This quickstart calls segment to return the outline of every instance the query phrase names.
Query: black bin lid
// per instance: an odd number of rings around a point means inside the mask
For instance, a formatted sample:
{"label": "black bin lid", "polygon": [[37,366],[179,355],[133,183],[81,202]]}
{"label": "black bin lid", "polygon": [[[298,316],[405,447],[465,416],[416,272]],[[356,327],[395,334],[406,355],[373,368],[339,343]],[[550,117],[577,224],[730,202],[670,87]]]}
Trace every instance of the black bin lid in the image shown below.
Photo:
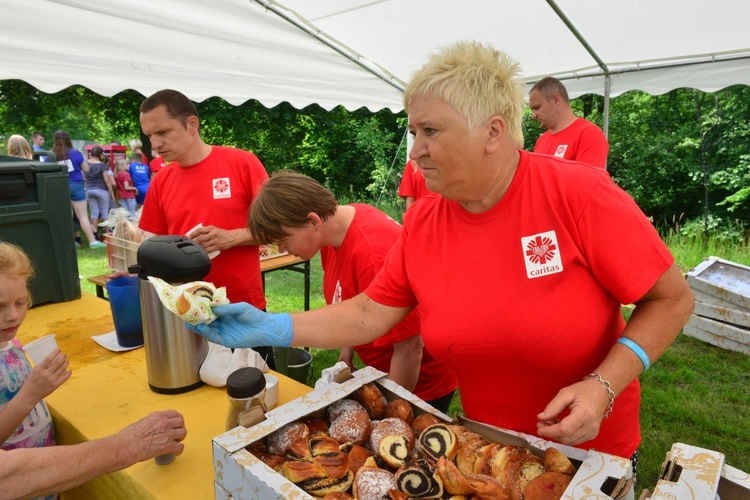
{"label": "black bin lid", "polygon": [[141,243],[137,252],[137,266],[129,266],[129,272],[138,274],[141,279],[146,279],[151,276],[160,278],[169,283],[176,284],[202,280],[209,272],[211,268],[211,262],[206,252],[194,241],[184,236],[176,235],[153,236]]}

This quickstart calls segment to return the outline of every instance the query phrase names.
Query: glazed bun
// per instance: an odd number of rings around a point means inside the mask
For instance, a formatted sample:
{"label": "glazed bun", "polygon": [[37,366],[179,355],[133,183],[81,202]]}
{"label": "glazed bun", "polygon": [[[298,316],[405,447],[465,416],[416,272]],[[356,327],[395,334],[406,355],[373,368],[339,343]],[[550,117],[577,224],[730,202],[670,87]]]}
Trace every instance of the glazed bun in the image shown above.
{"label": "glazed bun", "polygon": [[384,418],[387,405],[387,401],[381,392],[374,383],[367,383],[355,391],[352,395],[353,399],[360,403],[367,411],[372,419],[377,420]]}
{"label": "glazed bun", "polygon": [[309,435],[309,431],[306,425],[301,422],[292,422],[275,431],[267,437],[267,451],[272,454],[281,456],[285,456],[290,450],[293,443],[300,439],[308,440]]}
{"label": "glazed bun", "polygon": [[425,413],[414,418],[414,419],[411,425],[415,437],[419,437],[419,436],[424,429],[430,426],[441,422],[438,418],[431,414]]}
{"label": "glazed bun", "polygon": [[403,399],[396,399],[387,404],[385,415],[386,418],[398,418],[404,421],[408,424],[411,425],[414,419],[413,409],[412,408],[411,403]]}
{"label": "glazed bun", "polygon": [[572,480],[570,476],[557,472],[546,472],[529,481],[525,489],[524,495],[525,499],[532,500],[557,500],[561,498]]}

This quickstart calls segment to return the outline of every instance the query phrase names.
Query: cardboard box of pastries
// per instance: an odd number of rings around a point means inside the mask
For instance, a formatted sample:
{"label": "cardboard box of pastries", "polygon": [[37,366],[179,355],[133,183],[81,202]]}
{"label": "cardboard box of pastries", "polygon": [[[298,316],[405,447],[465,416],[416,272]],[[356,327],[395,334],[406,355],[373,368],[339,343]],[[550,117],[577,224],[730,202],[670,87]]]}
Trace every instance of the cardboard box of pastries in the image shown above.
{"label": "cardboard box of pastries", "polygon": [[[524,434],[501,429],[465,419],[455,422],[388,378],[386,374],[370,367],[353,372],[349,380],[324,386],[267,413],[265,420],[249,428],[237,427],[213,439],[213,455],[216,499],[315,499],[336,492],[327,498],[368,498],[366,484],[397,481],[397,490],[421,487],[438,488],[431,498],[521,498],[517,492],[512,494],[489,474],[494,459],[504,453],[503,472],[513,470],[527,488],[527,471],[534,469],[548,482],[542,489],[556,488],[556,498],[624,499],[635,500],[630,460],[602,453],[569,447]],[[341,441],[359,440],[349,421],[365,407],[366,412],[374,411],[369,402],[361,399],[373,385],[384,398],[389,416],[404,408],[401,399],[408,403],[414,419],[409,429],[396,426],[396,431],[386,430],[386,422],[401,420],[391,416],[369,419],[369,436],[357,445],[340,445]],[[467,436],[482,442],[486,462],[479,464],[479,453],[464,454],[469,446]],[[418,493],[404,494],[388,486],[391,496],[383,497],[381,492],[371,498],[416,498]],[[343,453],[349,470],[336,470],[340,463],[334,463]],[[418,425],[425,420],[438,423],[423,431]],[[426,474],[420,475],[414,459],[418,448],[421,458],[416,461]],[[313,431],[323,424],[328,434],[321,436]],[[353,474],[353,464],[366,459],[364,465]],[[569,468],[564,475],[555,468],[557,463]],[[461,454],[472,457],[472,465],[461,461]],[[440,479],[439,486],[427,483],[431,476]],[[303,428],[303,439],[294,439],[293,434]],[[503,494],[496,497],[494,488],[502,486]],[[323,478],[319,471],[336,471]],[[467,488],[462,497],[455,494],[462,488]],[[378,469],[385,469],[380,478]],[[564,476],[562,485],[556,482]]]}
{"label": "cardboard box of pastries", "polygon": [[705,449],[681,443],[675,443],[667,454],[661,470],[658,482],[652,492],[646,489],[640,494],[639,500],[665,500],[669,499],[692,500],[714,499],[729,500],[750,500],[750,478],[749,474],[726,464],[724,454],[719,452]]}

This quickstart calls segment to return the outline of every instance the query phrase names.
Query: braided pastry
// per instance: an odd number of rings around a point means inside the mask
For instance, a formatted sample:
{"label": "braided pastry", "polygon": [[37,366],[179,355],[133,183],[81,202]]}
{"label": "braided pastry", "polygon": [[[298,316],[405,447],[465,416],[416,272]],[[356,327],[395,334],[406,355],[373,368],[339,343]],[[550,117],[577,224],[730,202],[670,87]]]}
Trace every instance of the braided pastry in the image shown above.
{"label": "braided pastry", "polygon": [[442,456],[446,456],[447,458],[452,460],[456,455],[458,451],[458,441],[455,434],[447,424],[435,424],[425,429],[420,435],[418,442],[421,451],[430,458],[436,461]]}
{"label": "braided pastry", "polygon": [[355,475],[350,471],[347,470],[345,475],[340,478],[335,478],[327,477],[315,479],[296,484],[303,489],[303,490],[316,497],[324,497],[329,494],[334,493],[342,493],[347,491],[351,486]]}
{"label": "braided pastry", "polygon": [[399,470],[396,475],[396,484],[398,489],[412,498],[440,498],[443,494],[443,484],[438,474],[425,459],[418,459],[413,461],[410,465]]}
{"label": "braided pastry", "polygon": [[467,480],[476,491],[475,497],[479,499],[506,500],[511,500],[511,497],[506,488],[496,479],[490,476],[479,474],[470,474],[465,476]]}

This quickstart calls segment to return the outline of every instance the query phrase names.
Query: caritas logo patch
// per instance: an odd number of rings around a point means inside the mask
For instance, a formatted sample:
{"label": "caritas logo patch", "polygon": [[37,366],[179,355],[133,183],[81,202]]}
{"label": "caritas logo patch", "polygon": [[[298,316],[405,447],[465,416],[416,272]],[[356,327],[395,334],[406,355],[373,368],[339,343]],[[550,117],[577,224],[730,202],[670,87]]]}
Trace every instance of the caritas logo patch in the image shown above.
{"label": "caritas logo patch", "polygon": [[217,178],[212,181],[213,197],[215,199],[231,198],[231,193],[230,178]]}
{"label": "caritas logo patch", "polygon": [[521,241],[527,273],[527,277],[530,279],[538,278],[547,275],[562,272],[563,267],[555,231],[554,230],[527,237],[522,237]]}

